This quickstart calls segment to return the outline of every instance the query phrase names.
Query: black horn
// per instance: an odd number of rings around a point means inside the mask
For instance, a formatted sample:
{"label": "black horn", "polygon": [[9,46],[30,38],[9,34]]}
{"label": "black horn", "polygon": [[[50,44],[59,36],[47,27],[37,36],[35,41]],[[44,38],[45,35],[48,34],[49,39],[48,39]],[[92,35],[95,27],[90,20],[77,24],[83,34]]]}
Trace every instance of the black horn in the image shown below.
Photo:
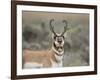
{"label": "black horn", "polygon": [[53,23],[54,19],[51,19],[50,22],[50,29],[53,33],[55,36],[56,34],[54,30],[54,27],[52,25],[52,21]]}
{"label": "black horn", "polygon": [[68,29],[68,22],[65,20],[61,21],[64,23],[65,23],[64,30],[62,33],[63,36],[65,33]]}

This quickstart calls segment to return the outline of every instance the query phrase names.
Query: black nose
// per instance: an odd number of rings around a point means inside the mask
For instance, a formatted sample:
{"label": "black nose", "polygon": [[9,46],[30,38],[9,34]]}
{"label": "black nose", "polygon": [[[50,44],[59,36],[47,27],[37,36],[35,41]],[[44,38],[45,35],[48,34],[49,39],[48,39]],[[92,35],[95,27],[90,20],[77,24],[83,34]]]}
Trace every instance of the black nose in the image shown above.
{"label": "black nose", "polygon": [[60,40],[58,40],[58,43],[62,43],[62,41]]}

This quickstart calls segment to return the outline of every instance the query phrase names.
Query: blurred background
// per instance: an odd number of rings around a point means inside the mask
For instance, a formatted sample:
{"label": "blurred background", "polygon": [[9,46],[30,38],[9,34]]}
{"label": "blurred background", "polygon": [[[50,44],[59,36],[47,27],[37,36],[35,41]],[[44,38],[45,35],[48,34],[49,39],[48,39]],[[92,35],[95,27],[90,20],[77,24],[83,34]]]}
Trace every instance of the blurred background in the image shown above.
{"label": "blurred background", "polygon": [[62,33],[63,30],[65,25],[63,22],[62,24],[62,20],[67,20],[68,24],[68,26],[69,30],[65,33],[65,43],[64,48],[65,50],[63,62],[63,67],[66,67],[71,66],[69,67],[76,66],[88,66],[89,64],[89,14],[70,13],[66,13],[48,12],[41,12],[27,11],[23,11],[22,14],[22,47],[23,49],[27,48],[27,49],[39,51],[44,50],[50,49],[52,46],[52,32],[50,30],[49,22],[51,19],[55,19],[55,21],[53,23],[54,28],[55,32],[60,33]]}

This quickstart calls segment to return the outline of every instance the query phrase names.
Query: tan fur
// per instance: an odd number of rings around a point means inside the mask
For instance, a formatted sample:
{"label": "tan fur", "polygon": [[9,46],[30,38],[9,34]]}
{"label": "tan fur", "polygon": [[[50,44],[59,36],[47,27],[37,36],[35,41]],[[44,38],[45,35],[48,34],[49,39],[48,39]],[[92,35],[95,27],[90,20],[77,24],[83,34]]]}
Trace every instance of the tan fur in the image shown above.
{"label": "tan fur", "polygon": [[55,54],[52,50],[48,51],[50,50],[44,51],[34,51],[26,49],[24,50],[23,51],[23,64],[29,62],[35,63],[34,62],[44,65],[42,66],[45,67],[52,67],[51,59],[56,62],[56,59],[54,54]]}

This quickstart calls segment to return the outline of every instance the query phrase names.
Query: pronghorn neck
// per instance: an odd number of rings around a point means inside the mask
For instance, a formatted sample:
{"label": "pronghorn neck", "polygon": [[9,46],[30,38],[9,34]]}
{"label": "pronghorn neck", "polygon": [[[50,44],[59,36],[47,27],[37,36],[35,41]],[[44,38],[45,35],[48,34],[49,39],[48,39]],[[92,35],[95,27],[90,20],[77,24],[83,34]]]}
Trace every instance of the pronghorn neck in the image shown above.
{"label": "pronghorn neck", "polygon": [[64,50],[63,50],[60,52],[56,50],[54,46],[53,45],[51,50],[53,54],[54,52],[54,55],[57,63],[58,61],[58,63],[61,62],[62,64],[63,53],[64,55]]}
{"label": "pronghorn neck", "polygon": [[[59,46],[57,47],[54,43],[52,48],[56,55],[61,56],[63,55],[64,51],[64,47],[63,46]],[[61,49],[61,51],[58,50]]]}

